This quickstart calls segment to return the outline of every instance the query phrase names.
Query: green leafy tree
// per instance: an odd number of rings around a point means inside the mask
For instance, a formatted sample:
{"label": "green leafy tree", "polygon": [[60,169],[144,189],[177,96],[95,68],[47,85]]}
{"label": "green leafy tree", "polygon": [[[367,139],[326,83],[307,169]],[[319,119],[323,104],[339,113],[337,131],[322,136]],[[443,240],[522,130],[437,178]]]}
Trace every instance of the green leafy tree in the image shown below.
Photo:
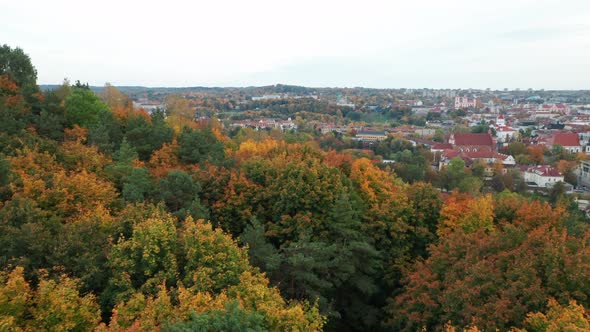
{"label": "green leafy tree", "polygon": [[13,49],[5,44],[0,47],[0,75],[7,75],[20,87],[26,88],[27,87],[36,87],[37,71],[32,65],[30,57],[21,49],[17,47]]}
{"label": "green leafy tree", "polygon": [[183,284],[197,291],[212,291],[217,292],[230,285],[237,285],[240,281],[240,275],[248,269],[247,258],[231,238],[219,229],[213,230],[210,224],[205,224],[204,220],[193,221],[192,218],[188,218],[185,223],[180,236],[180,243],[184,265],[184,273]]}
{"label": "green leafy tree", "polygon": [[51,254],[57,245],[58,240],[55,234],[61,230],[61,224],[57,218],[48,218],[46,213],[39,208],[37,203],[31,199],[21,198],[15,198],[6,202],[0,210],[0,245],[4,248],[0,253],[0,262],[5,266],[10,264],[23,266],[29,271],[51,267],[49,262],[53,256]]}
{"label": "green leafy tree", "polygon": [[65,107],[66,117],[69,125],[72,126],[77,124],[83,127],[89,128],[96,124],[101,116],[101,113],[108,112],[108,106],[104,103],[89,89],[77,88],[73,88],[71,94],[65,98]]}
{"label": "green leafy tree", "polygon": [[473,194],[474,195],[480,192],[483,186],[483,184],[482,180],[474,176],[468,175],[461,179],[460,181],[457,186],[457,187],[461,192]]}
{"label": "green leafy tree", "polygon": [[444,142],[444,132],[441,130],[436,128],[435,133],[432,139],[436,142]]}
{"label": "green leafy tree", "polygon": [[515,157],[519,155],[525,155],[529,153],[525,144],[520,142],[513,142],[508,145],[506,149],[506,153]]}
{"label": "green leafy tree", "polygon": [[451,159],[449,163],[445,169],[441,173],[441,181],[442,187],[448,190],[451,190],[458,187],[461,180],[466,176],[465,169],[465,162],[460,158],[456,157],[456,158]]}
{"label": "green leafy tree", "polygon": [[129,298],[136,291],[140,291],[146,294],[156,295],[159,286],[165,281],[170,284],[175,284],[178,277],[178,264],[176,254],[179,246],[174,218],[156,215],[133,226],[133,233],[130,239],[122,238],[113,248],[109,259],[109,263],[113,276],[110,281],[109,288],[104,295],[103,302],[113,304]]}
{"label": "green leafy tree", "polygon": [[[52,251],[46,255],[47,265],[42,267],[62,266],[65,272],[75,276],[79,279],[81,290],[85,292],[93,292],[97,293],[102,291],[107,287],[109,275],[107,265],[107,258],[114,232],[113,227],[113,216],[106,210],[99,209],[88,215],[79,217],[72,222],[64,224],[59,227],[55,224],[50,230],[55,232],[55,243],[48,243],[53,245]],[[45,238],[38,241],[47,241]]]}

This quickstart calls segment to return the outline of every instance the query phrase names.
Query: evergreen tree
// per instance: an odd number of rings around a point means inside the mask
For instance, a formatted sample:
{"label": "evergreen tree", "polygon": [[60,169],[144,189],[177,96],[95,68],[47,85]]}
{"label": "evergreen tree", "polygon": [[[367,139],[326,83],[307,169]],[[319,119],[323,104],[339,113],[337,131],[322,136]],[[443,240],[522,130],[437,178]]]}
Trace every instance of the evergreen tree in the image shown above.
{"label": "evergreen tree", "polygon": [[108,165],[105,169],[111,178],[119,188],[123,188],[123,179],[131,174],[134,168],[134,162],[138,157],[138,155],[134,148],[124,139],[119,149],[114,153],[113,158],[114,164]]}
{"label": "evergreen tree", "polygon": [[123,137],[122,125],[115,118],[111,112],[101,112],[96,123],[89,128],[88,135],[88,143],[98,146],[101,152],[110,154],[117,150],[120,147]]}
{"label": "evergreen tree", "polygon": [[158,190],[159,194],[158,195],[159,199],[163,201],[171,212],[175,213],[179,216],[184,217],[191,212],[188,210],[192,207],[198,210],[199,208],[192,205],[199,200],[198,195],[201,189],[200,184],[194,181],[190,175],[183,171],[177,170],[169,171],[168,176],[160,181]]}
{"label": "evergreen tree", "polygon": [[197,129],[194,130],[187,127],[184,127],[178,139],[179,147],[179,155],[181,160],[188,163],[201,163],[205,161],[209,161],[215,163],[221,162],[225,156],[223,144],[216,138],[209,128]]}
{"label": "evergreen tree", "polygon": [[143,168],[135,168],[131,170],[130,174],[123,177],[122,180],[123,184],[122,191],[122,196],[127,202],[137,203],[145,201],[151,194],[153,190],[154,186],[151,181],[151,177],[148,169],[141,167]]}

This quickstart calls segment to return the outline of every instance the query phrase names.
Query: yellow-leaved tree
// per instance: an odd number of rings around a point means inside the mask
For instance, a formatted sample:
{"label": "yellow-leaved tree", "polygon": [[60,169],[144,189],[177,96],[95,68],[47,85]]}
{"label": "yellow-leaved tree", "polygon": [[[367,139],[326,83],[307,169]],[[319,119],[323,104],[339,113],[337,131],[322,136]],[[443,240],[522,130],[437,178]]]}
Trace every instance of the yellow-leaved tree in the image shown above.
{"label": "yellow-leaved tree", "polygon": [[473,198],[466,194],[462,194],[458,192],[454,192],[446,201],[441,211],[440,220],[437,232],[438,236],[443,236],[458,229],[460,229],[467,233],[475,231],[482,228],[491,232],[494,227],[493,223],[494,219],[494,206],[492,196],[488,195]]}
{"label": "yellow-leaved tree", "polygon": [[84,331],[91,330],[98,325],[100,318],[100,310],[94,296],[90,294],[82,296],[79,291],[79,281],[63,275],[56,280],[48,278],[46,273],[40,272],[41,278],[37,287],[31,287],[24,277],[24,268],[17,267],[10,272],[0,274],[0,331]]}
{"label": "yellow-leaved tree", "polygon": [[112,320],[108,326],[102,325],[100,329],[114,331],[126,330],[143,331],[157,331],[164,327],[193,329],[197,326],[213,330],[224,330],[236,328],[260,329],[274,331],[320,331],[326,319],[319,314],[317,306],[297,302],[287,303],[276,288],[270,287],[267,278],[256,269],[249,265],[246,251],[240,248],[231,237],[204,220],[195,221],[190,217],[177,227],[176,220],[169,215],[159,214],[133,226],[133,236],[116,244],[110,257],[113,277],[108,293],[114,294],[112,301],[114,305]]}
{"label": "yellow-leaved tree", "polygon": [[522,330],[513,330],[516,331],[541,332],[560,332],[564,331],[569,332],[586,331],[590,331],[590,316],[588,312],[583,306],[578,304],[575,300],[570,300],[568,305],[562,305],[553,298],[549,298],[548,304],[546,313],[537,312],[528,314],[525,323],[526,329]]}

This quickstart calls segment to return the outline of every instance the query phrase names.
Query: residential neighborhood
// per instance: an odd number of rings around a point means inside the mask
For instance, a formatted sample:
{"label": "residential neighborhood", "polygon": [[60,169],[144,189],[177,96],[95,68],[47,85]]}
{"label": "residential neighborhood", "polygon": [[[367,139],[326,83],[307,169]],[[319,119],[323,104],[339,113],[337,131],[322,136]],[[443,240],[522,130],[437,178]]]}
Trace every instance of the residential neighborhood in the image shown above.
{"label": "residential neighborhood", "polygon": [[[455,159],[461,159],[467,171],[485,166],[481,178],[484,187],[492,183],[496,171],[500,168],[504,177],[518,175],[527,191],[546,195],[556,183],[563,183],[566,193],[590,191],[590,164],[586,159],[590,154],[590,94],[582,91],[506,90],[399,89],[369,91],[364,89],[313,89],[278,85],[253,89],[242,89],[239,94],[230,90],[221,100],[216,93],[204,92],[185,94],[185,98],[195,106],[195,116],[218,117],[227,128],[269,132],[276,130],[285,133],[311,133],[320,140],[333,136],[347,147],[369,155],[397,169],[401,165],[392,153],[382,155],[384,143],[402,140],[409,143],[414,154],[428,152],[428,166],[432,171],[440,173]],[[205,97],[212,102],[225,104],[225,112],[213,112],[200,100]],[[147,102],[144,97],[139,105],[157,104],[158,100]],[[166,104],[161,97],[159,103]]]}

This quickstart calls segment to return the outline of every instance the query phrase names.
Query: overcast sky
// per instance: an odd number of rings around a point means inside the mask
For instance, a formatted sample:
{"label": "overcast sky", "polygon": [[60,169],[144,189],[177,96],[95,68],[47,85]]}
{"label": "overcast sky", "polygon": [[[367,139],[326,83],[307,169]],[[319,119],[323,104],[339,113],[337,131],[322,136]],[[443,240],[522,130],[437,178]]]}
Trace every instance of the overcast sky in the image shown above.
{"label": "overcast sky", "polygon": [[590,89],[590,0],[432,0],[346,1],[300,0],[294,1],[268,0],[221,0],[63,1],[0,0],[0,42],[23,48],[30,56],[38,71],[38,83],[43,84],[58,84],[65,78],[101,85],[107,82],[118,85],[171,86],[244,86],[282,83],[319,87],[350,87],[359,86],[381,88],[509,88]]}

